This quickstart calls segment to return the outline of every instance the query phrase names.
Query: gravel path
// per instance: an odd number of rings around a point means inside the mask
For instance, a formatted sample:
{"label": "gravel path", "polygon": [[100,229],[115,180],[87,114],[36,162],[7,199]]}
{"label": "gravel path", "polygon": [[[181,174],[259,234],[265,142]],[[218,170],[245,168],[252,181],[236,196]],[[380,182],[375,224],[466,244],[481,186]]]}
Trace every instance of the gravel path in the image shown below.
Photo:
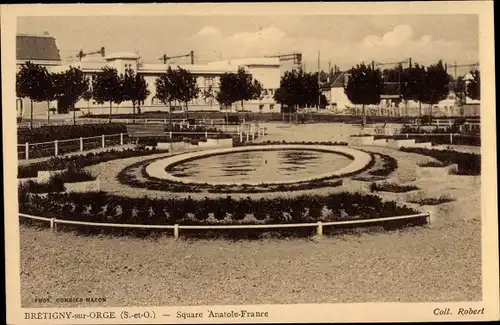
{"label": "gravel path", "polygon": [[[394,302],[474,301],[481,300],[481,221],[472,220],[453,224],[374,234],[347,235],[340,237],[327,237],[317,240],[268,240],[231,242],[221,240],[175,241],[169,238],[150,240],[123,238],[82,237],[67,233],[53,233],[47,230],[39,231],[21,227],[21,290],[23,307],[129,306],[231,304],[329,303]],[[55,297],[105,297],[107,302],[97,304],[55,303]],[[34,302],[34,297],[52,297],[52,303],[39,304]]]}

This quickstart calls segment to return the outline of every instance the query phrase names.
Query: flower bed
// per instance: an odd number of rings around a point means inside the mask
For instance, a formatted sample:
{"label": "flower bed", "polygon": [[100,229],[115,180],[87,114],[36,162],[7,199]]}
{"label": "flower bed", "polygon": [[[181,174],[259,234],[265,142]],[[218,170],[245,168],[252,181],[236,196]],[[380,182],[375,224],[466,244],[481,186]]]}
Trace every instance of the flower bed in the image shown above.
{"label": "flower bed", "polygon": [[[430,142],[435,145],[444,144],[450,144],[450,135],[448,134],[435,135],[431,134],[410,134],[407,138],[406,134],[400,134],[391,136],[375,135],[374,138],[375,140],[380,139],[390,139],[399,140],[414,139],[416,143],[421,143]],[[457,134],[454,133],[452,136],[452,144],[458,145],[481,146],[481,138],[475,135]],[[443,133],[443,131],[440,132]]]}
{"label": "flower bed", "polygon": [[371,192],[380,191],[396,193],[402,193],[416,190],[420,189],[416,186],[412,185],[405,185],[393,184],[386,182],[381,183],[377,183],[373,182],[372,184],[371,182],[370,188]]}
{"label": "flower bed", "polygon": [[74,155],[70,157],[57,157],[44,161],[22,166],[18,166],[18,178],[28,178],[37,176],[38,171],[45,170],[59,170],[66,169],[70,164],[76,168],[81,168],[112,160],[143,156],[160,153],[169,151],[163,150],[152,150],[144,149],[140,150],[134,149],[127,149],[125,150],[112,150],[96,153],[88,153],[84,155]]}
{"label": "flower bed", "polygon": [[284,144],[291,145],[318,145],[329,146],[327,145],[336,146],[347,146],[348,144],[347,142],[339,141],[291,141],[293,142],[287,141],[273,141],[267,140],[267,141],[252,143],[244,143],[246,142],[241,143],[239,142],[233,146],[249,146],[272,145],[280,145]]}
{"label": "flower bed", "polygon": [[[304,196],[293,198],[278,198],[270,200],[263,199],[255,200],[250,199],[234,200],[229,196],[218,199],[208,199],[197,201],[190,198],[182,199],[161,200],[145,198],[132,198],[109,195],[103,192],[98,193],[79,193],[49,194],[44,196],[20,193],[20,213],[76,221],[130,224],[163,225],[181,224],[185,225],[248,224],[281,224],[354,220],[382,218],[403,215],[418,214],[419,212],[409,207],[392,202],[387,202],[376,196],[345,192],[324,197]],[[58,229],[68,230],[86,234],[103,232],[144,236],[156,232],[150,229],[123,229],[76,225],[58,225]],[[420,219],[388,221],[386,227],[398,227],[412,225],[421,225],[425,223],[425,218]],[[304,234],[305,230],[299,228],[282,231],[298,234]],[[21,223],[36,224],[36,221],[22,219]],[[246,235],[252,232],[246,229]],[[225,233],[230,234],[233,230],[229,230]],[[305,229],[309,232],[315,230]]]}
{"label": "flower bed", "polygon": [[396,159],[390,156],[382,154],[377,154],[381,157],[382,163],[382,167],[369,172],[370,175],[377,176],[388,176],[396,170],[398,166],[397,161]]}
{"label": "flower bed", "polygon": [[[374,161],[373,154],[368,153],[371,158],[369,163],[365,166],[357,171],[339,176],[326,177],[320,180],[297,182],[290,184],[250,184],[232,185],[228,184],[220,185],[204,183],[189,184],[153,177],[148,174],[146,170],[147,166],[152,163],[163,158],[150,159],[136,163],[125,168],[118,174],[117,178],[122,184],[136,188],[143,188],[151,190],[174,192],[189,192],[198,193],[202,192],[215,193],[253,193],[276,192],[294,191],[307,190],[324,187],[338,187],[342,185],[342,178],[348,177],[359,174],[368,170],[373,167]],[[305,144],[339,145],[337,142],[306,142]],[[274,142],[269,141],[264,143],[252,144],[250,146],[274,145]],[[278,144],[293,144],[289,142],[278,142]]]}
{"label": "flower bed", "polygon": [[448,196],[444,195],[437,198],[425,198],[409,201],[409,203],[415,203],[421,205],[437,205],[441,204],[455,201],[454,199]]}
{"label": "flower bed", "polygon": [[481,175],[481,154],[466,153],[449,150],[441,150],[418,148],[400,148],[399,151],[414,153],[432,157],[436,159],[445,165],[457,164],[458,168],[457,175]]}
{"label": "flower bed", "polygon": [[444,163],[443,163],[439,161],[428,161],[430,162],[426,162],[418,164],[419,167],[445,167],[449,165]]}

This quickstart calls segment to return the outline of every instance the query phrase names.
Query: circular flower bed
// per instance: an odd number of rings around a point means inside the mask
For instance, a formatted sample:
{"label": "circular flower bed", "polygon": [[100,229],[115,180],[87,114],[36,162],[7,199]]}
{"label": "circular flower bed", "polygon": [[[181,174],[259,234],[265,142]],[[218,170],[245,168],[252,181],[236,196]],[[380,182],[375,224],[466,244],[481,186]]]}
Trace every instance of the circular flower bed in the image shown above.
{"label": "circular flower bed", "polygon": [[[120,172],[117,178],[122,184],[137,188],[144,188],[157,191],[180,192],[187,192],[236,193],[251,193],[297,191],[325,187],[337,187],[342,185],[342,178],[359,174],[373,166],[373,159],[371,154],[343,146],[297,145],[256,145],[246,148],[242,147],[234,148],[211,150],[178,155],[167,158],[160,158],[142,161],[127,167]],[[278,150],[281,149],[294,149],[315,150],[336,153],[351,157],[354,161],[349,165],[341,170],[331,172],[327,174],[314,176],[307,179],[299,179],[288,182],[241,183],[224,183],[224,184],[195,181],[174,177],[164,171],[168,167],[188,160],[222,153],[255,150]],[[151,170],[158,172],[153,176]]]}

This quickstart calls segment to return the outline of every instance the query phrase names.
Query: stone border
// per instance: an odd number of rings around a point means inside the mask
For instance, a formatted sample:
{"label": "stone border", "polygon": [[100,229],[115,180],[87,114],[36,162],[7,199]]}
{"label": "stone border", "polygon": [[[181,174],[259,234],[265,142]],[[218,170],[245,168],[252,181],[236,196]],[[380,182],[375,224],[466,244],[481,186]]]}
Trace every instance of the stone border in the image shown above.
{"label": "stone border", "polygon": [[[343,146],[298,145],[285,145],[266,145],[258,146],[215,149],[189,153],[174,156],[151,163],[146,168],[146,173],[151,177],[179,183],[189,184],[238,186],[245,185],[268,185],[293,184],[303,182],[318,181],[326,178],[337,177],[347,174],[351,174],[362,169],[371,162],[371,156],[364,152]],[[350,157],[354,161],[347,166],[336,171],[307,178],[285,181],[253,182],[249,183],[223,182],[212,182],[200,181],[189,178],[180,178],[172,175],[165,171],[168,167],[178,164],[187,160],[199,159],[205,157],[223,154],[250,151],[279,150],[306,150],[319,151],[339,154]]]}

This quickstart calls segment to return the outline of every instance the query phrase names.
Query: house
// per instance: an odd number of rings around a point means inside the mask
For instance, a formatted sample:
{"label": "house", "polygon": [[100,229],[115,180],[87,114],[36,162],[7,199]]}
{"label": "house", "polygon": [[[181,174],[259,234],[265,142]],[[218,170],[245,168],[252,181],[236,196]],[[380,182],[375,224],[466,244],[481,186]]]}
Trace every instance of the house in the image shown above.
{"label": "house", "polygon": [[[32,62],[32,63],[44,66],[48,69],[61,65],[61,59],[55,38],[45,32],[41,35],[23,34],[16,34],[16,68],[19,69],[21,65],[28,61]],[[18,98],[16,101],[16,109],[18,117],[29,116],[30,114],[30,100],[26,98]],[[47,102],[39,103],[34,102],[33,107],[34,115],[47,115]],[[50,103],[50,107],[54,107],[55,103]]]}
{"label": "house", "polygon": [[347,81],[348,76],[347,72],[335,71],[326,83],[320,86],[320,90],[322,94],[326,97],[328,103],[327,108],[329,110],[336,113],[340,113],[348,109],[353,106],[344,91],[344,86]]}

